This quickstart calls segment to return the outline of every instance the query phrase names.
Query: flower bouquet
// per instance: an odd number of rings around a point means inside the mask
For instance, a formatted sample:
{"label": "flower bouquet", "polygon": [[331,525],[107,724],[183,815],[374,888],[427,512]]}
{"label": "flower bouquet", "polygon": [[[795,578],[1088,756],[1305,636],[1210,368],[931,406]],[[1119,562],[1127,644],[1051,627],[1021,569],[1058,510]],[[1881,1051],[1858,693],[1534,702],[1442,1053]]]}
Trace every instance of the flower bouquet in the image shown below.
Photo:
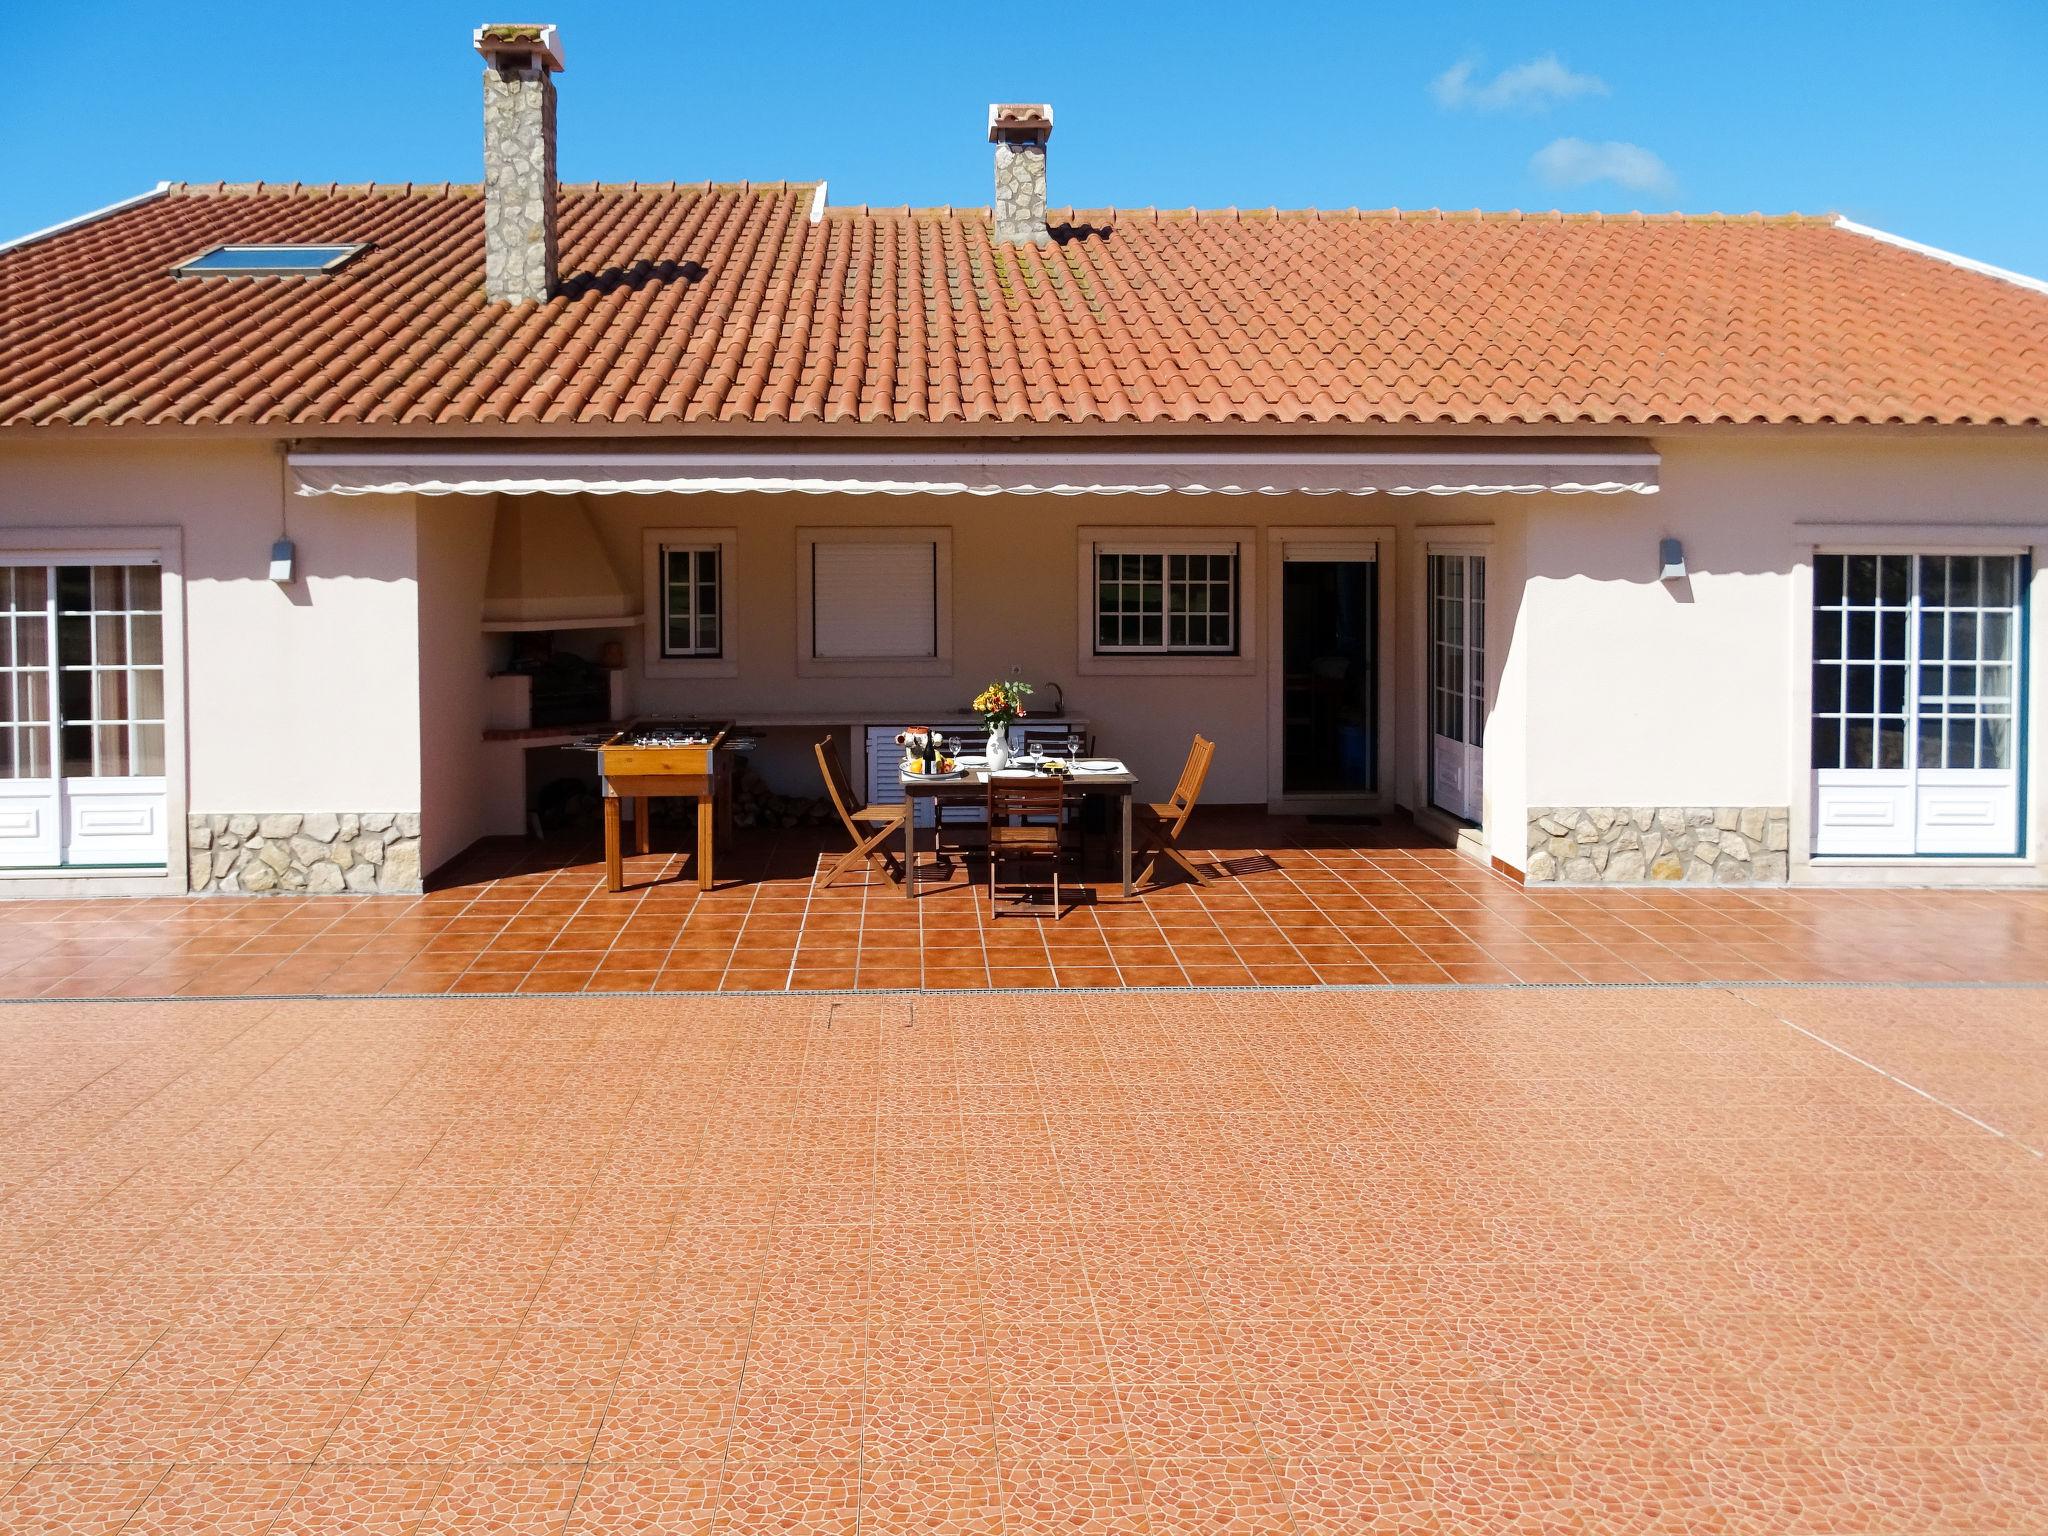
{"label": "flower bouquet", "polygon": [[986,751],[990,769],[996,772],[1008,767],[1011,758],[1008,736],[1009,727],[1027,714],[1023,700],[1033,692],[1028,684],[1013,679],[989,683],[976,697],[971,707],[982,716],[988,731]]}

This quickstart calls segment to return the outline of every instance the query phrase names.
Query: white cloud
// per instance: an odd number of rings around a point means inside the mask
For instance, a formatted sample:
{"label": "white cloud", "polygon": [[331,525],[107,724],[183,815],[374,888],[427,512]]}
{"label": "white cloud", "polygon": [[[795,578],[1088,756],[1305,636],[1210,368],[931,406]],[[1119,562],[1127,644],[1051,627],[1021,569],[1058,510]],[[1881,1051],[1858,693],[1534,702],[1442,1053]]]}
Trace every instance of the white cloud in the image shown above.
{"label": "white cloud", "polygon": [[1469,60],[1458,63],[1431,81],[1430,91],[1440,106],[1450,109],[1541,111],[1554,103],[1591,95],[1608,95],[1608,85],[1597,76],[1572,72],[1553,53],[1507,68],[1488,82],[1474,82],[1475,64]]}
{"label": "white cloud", "polygon": [[1567,136],[1551,142],[1531,157],[1530,168],[1552,185],[1574,187],[1604,181],[1638,192],[1669,193],[1676,184],[1672,172],[1657,154],[1638,145],[1618,141],[1592,142]]}

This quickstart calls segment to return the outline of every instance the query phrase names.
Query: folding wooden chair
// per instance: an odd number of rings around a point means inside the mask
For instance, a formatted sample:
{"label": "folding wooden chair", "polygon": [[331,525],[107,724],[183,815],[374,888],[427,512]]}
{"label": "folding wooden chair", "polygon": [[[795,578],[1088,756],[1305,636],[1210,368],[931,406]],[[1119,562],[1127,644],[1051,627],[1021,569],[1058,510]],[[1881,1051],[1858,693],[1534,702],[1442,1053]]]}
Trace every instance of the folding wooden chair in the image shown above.
{"label": "folding wooden chair", "polygon": [[857,805],[841,764],[834,739],[829,736],[816,744],[816,757],[830,797],[844,827],[856,845],[836,861],[820,883],[826,887],[865,860],[880,859],[889,878],[900,881],[903,869],[895,853],[886,845],[891,837],[900,837],[909,805]]}
{"label": "folding wooden chair", "polygon": [[1179,845],[1178,840],[1193,813],[1214,753],[1214,743],[1197,733],[1171,800],[1132,806],[1132,832],[1135,855],[1150,855],[1136,882],[1139,886],[1152,882],[1162,858],[1174,864],[1199,883],[1210,884],[1213,880]]}
{"label": "folding wooden chair", "polygon": [[[992,917],[1003,915],[997,899],[1004,865],[1043,863],[1049,866],[1053,916],[1060,913],[1060,865],[1063,857],[1062,836],[1066,800],[1064,782],[1056,778],[991,778],[987,784],[989,896]],[[1047,883],[1011,881],[1014,888],[1046,890]]]}

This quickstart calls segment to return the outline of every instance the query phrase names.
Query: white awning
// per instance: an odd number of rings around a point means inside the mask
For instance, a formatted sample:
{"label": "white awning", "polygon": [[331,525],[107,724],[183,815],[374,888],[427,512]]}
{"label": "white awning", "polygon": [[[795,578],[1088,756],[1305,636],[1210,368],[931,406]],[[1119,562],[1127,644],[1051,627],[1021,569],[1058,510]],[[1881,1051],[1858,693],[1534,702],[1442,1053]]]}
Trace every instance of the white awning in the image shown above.
{"label": "white awning", "polygon": [[1541,448],[1435,452],[1390,450],[1320,453],[1126,451],[1090,452],[620,452],[304,450],[288,456],[298,494],[633,494],[762,492],[815,494],[1320,495],[1654,494],[1660,457],[1649,447],[1579,451],[1552,444]]}

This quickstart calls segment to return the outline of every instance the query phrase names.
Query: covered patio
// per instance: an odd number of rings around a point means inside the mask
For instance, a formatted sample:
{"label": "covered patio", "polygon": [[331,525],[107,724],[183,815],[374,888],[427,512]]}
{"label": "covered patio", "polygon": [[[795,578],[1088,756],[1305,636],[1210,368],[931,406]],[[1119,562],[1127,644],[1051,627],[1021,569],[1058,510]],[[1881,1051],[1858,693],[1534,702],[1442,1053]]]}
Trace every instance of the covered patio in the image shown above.
{"label": "covered patio", "polygon": [[0,993],[20,997],[835,991],[844,989],[1067,988],[2048,980],[2048,891],[1528,889],[1423,836],[1401,816],[1337,823],[1224,809],[1198,813],[1187,840],[1218,872],[1213,885],[1161,884],[1129,903],[1099,884],[1057,922],[990,920],[986,898],[958,864],[910,901],[877,871],[825,888],[820,877],[845,844],[837,829],[740,833],[711,892],[698,893],[683,851],[628,856],[626,891],[607,893],[601,844],[484,840],[443,872],[424,896],[137,899],[9,903],[0,930]]}
{"label": "covered patio", "polygon": [[[859,801],[872,807],[901,801],[897,737],[922,722],[971,752],[990,727],[968,703],[993,680],[1030,693],[1029,730],[1063,729],[1130,775],[1142,803],[1164,800],[1198,735],[1218,745],[1204,803],[1295,814],[1371,815],[1414,806],[1449,830],[1464,822],[1518,858],[1526,835],[1519,811],[1503,809],[1489,831],[1481,785],[1489,666],[1500,671],[1515,611],[1515,549],[1491,553],[1493,535],[1554,500],[1644,507],[1659,488],[1661,454],[1644,439],[1346,447],[1263,438],[1216,449],[1110,440],[1083,449],[1027,450],[909,440],[856,449],[394,444],[298,446],[286,458],[295,503],[342,529],[408,504],[420,534],[421,712],[422,864],[432,869],[475,841],[569,824],[559,808],[637,771],[614,757],[701,731],[708,764],[775,797],[811,798],[822,788],[813,749],[829,740]],[[1487,740],[1500,784],[1514,783],[1519,725],[1504,721]],[[195,884],[224,878],[199,861]],[[632,796],[663,793],[651,777]]]}

